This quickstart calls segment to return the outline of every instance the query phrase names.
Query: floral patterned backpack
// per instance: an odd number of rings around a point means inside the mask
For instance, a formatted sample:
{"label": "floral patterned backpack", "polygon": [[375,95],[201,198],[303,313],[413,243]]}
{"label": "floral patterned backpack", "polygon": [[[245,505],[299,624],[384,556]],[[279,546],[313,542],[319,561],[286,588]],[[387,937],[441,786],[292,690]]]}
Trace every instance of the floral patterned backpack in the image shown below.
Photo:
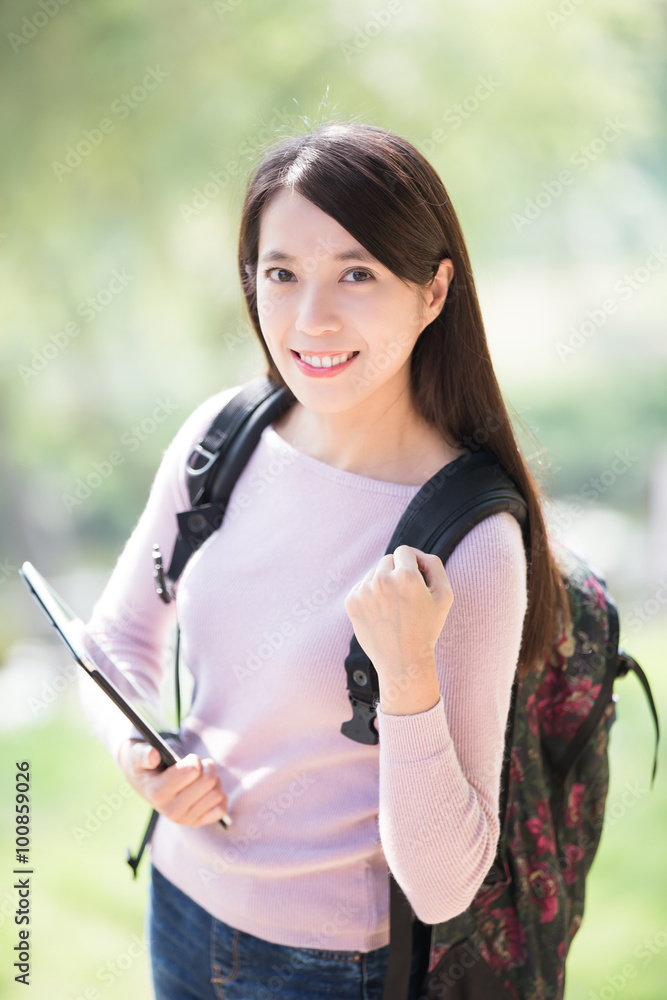
{"label": "floral patterned backpack", "polygon": [[650,688],[642,669],[630,655],[618,650],[619,616],[604,580],[564,545],[558,559],[563,568],[570,601],[572,626],[562,634],[542,670],[514,683],[510,716],[513,726],[505,761],[501,799],[503,820],[496,861],[469,908],[454,919],[433,927],[424,997],[457,1000],[559,1000],[564,994],[565,961],[572,940],[582,921],[586,877],[599,844],[608,788],[608,743],[610,727],[616,718],[613,690],[614,679],[634,670],[645,689],[656,727],[656,746],[651,783],[656,773],[659,724]]}

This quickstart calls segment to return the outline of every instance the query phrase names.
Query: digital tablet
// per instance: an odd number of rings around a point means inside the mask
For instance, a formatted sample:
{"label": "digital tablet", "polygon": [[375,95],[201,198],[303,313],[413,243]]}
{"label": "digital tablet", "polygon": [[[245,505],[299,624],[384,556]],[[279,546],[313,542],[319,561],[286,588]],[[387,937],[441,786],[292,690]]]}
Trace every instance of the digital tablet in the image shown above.
{"label": "digital tablet", "polygon": [[[160,755],[162,769],[170,766],[182,759],[174,745],[178,748],[180,744],[178,735],[170,731],[149,696],[118,667],[106,651],[105,657],[108,664],[103,668],[97,663],[83,644],[81,633],[85,628],[82,622],[30,562],[26,561],[18,571],[49,621],[76,661],[132,723],[146,741],[157,749]],[[233,821],[226,813],[219,821],[223,827],[228,827]]]}

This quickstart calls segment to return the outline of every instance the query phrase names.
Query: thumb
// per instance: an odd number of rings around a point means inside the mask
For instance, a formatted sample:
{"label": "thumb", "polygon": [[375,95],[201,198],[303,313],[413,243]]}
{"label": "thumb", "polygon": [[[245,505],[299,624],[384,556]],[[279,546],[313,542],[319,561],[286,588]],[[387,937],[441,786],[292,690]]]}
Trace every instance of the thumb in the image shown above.
{"label": "thumb", "polygon": [[451,592],[451,585],[443,564],[439,556],[433,553],[426,553],[416,548],[415,551],[418,566],[428,589],[436,597],[441,598],[447,595]]}
{"label": "thumb", "polygon": [[145,742],[141,742],[136,744],[133,751],[133,763],[135,768],[144,769],[154,769],[160,764],[160,754],[156,748]]}

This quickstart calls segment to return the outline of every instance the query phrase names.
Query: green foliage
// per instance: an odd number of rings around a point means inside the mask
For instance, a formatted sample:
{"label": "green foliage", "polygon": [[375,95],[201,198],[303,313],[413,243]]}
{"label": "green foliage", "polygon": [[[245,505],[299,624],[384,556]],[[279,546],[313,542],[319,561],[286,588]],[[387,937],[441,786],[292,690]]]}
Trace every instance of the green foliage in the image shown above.
{"label": "green foliage", "polygon": [[[631,8],[589,0],[565,16],[559,8],[482,2],[442,14],[436,0],[391,4],[382,14],[351,2],[306,4],[297,0],[259,9],[247,0],[136,5],[95,0],[82,9],[67,4],[50,13],[9,0],[0,13],[7,51],[0,65],[0,87],[5,139],[0,176],[10,196],[4,208],[0,254],[7,281],[0,312],[5,330],[0,405],[6,436],[0,459],[14,468],[19,492],[38,492],[46,529],[33,538],[4,486],[8,553],[15,564],[39,544],[48,557],[56,531],[76,559],[92,548],[112,558],[138,515],[162,451],[194,404],[219,388],[251,376],[263,362],[243,311],[235,257],[239,212],[248,175],[271,143],[333,118],[356,118],[392,127],[417,144],[440,171],[459,213],[474,262],[483,275],[504,260],[543,259],[545,266],[589,262],[591,235],[601,227],[612,234],[608,267],[620,253],[645,250],[654,210],[664,211],[658,136],[664,136],[663,61],[666,23],[659,7],[645,0]],[[571,378],[569,397],[537,387],[539,426],[563,471],[564,486],[596,468],[601,420],[589,420],[593,397]],[[118,445],[120,437],[165,394],[178,409],[84,505],[66,510],[64,496]],[[511,219],[567,166],[576,179],[531,226],[517,230]],[[607,118],[618,118],[622,132],[580,170],[570,160],[601,133]],[[625,359],[594,344],[584,380],[597,395],[591,374],[605,356],[605,380],[611,385]],[[652,411],[643,405],[637,430],[643,441],[655,436]],[[123,286],[109,294],[115,272],[126,276]],[[648,394],[660,409],[661,396],[655,379]],[[529,400],[532,380],[526,371],[520,386]],[[554,364],[547,381],[556,382],[563,369]],[[637,489],[622,501],[638,502]]]}
{"label": "green foliage", "polygon": [[524,384],[512,395],[512,403],[517,413],[516,429],[520,437],[524,423],[545,449],[551,475],[546,477],[551,493],[577,495],[588,481],[608,467],[617,450],[627,453],[632,475],[619,477],[613,488],[613,505],[628,512],[643,514],[646,486],[658,448],[664,441],[664,429],[667,425],[667,363],[658,361],[651,369],[638,362],[627,364],[622,371],[608,361],[600,365],[594,379],[586,368],[575,371],[559,382],[553,382],[547,394],[541,386]]}

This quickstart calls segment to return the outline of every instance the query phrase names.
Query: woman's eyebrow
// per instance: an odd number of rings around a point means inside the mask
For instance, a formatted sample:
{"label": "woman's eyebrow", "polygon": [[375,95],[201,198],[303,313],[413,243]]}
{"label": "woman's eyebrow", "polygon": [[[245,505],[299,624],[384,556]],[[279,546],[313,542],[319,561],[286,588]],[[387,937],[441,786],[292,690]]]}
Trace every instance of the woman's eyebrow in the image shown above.
{"label": "woman's eyebrow", "polygon": [[[353,260],[361,260],[371,263],[378,263],[371,253],[361,246],[358,246],[342,252],[334,256],[334,260],[338,261]],[[292,263],[296,262],[297,258],[279,249],[271,249],[263,253],[260,257],[258,263],[263,263],[269,260],[280,261]]]}

